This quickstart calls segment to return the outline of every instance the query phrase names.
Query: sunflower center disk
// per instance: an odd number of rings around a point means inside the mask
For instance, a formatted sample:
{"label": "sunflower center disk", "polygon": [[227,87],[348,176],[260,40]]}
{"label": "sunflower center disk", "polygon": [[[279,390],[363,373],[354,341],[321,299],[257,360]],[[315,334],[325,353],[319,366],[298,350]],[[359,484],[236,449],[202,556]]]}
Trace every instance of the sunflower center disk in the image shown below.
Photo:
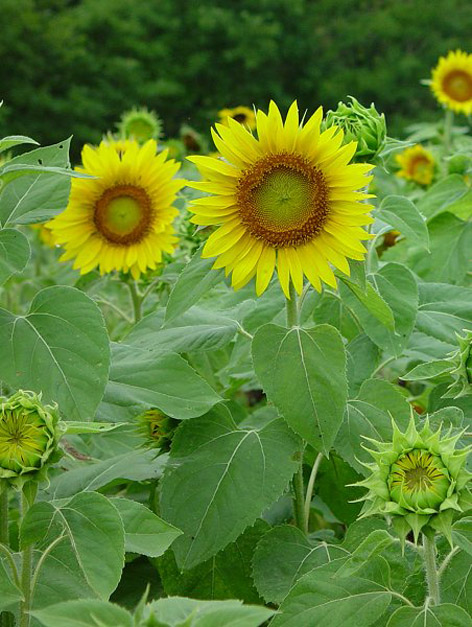
{"label": "sunflower center disk", "polygon": [[450,484],[449,475],[440,458],[424,450],[413,450],[398,458],[392,466],[390,477],[391,498],[400,504],[414,509],[435,508],[446,498]]}
{"label": "sunflower center disk", "polygon": [[321,231],[328,214],[328,188],[322,173],[303,158],[296,155],[282,154],[270,155],[260,160],[244,172],[238,184],[237,199],[242,222],[253,236],[275,247],[296,246],[311,240]]}
{"label": "sunflower center disk", "polygon": [[143,189],[129,185],[121,185],[106,190],[96,203],[94,217],[94,221],[98,230],[107,240],[117,244],[129,245],[140,241],[147,232],[151,221],[151,201]]}
{"label": "sunflower center disk", "polygon": [[464,102],[472,99],[472,78],[466,71],[457,70],[449,73],[445,78],[443,84],[443,89],[452,99],[460,102]]}
{"label": "sunflower center disk", "polygon": [[23,467],[36,467],[40,465],[40,455],[47,443],[47,435],[41,425],[36,423],[33,417],[26,415],[22,417],[12,413],[0,425],[0,463],[1,467],[16,471],[20,471]]}
{"label": "sunflower center disk", "polygon": [[127,127],[128,134],[139,141],[143,141],[151,137],[153,133],[153,127],[146,120],[142,119],[137,119],[130,122]]}

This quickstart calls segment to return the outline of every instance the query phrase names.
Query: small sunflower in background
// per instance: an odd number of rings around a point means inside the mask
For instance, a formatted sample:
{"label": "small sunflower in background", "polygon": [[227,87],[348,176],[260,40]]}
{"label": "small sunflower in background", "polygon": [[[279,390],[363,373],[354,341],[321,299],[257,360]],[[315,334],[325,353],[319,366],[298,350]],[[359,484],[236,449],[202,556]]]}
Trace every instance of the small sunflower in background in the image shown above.
{"label": "small sunflower in background", "polygon": [[431,89],[437,100],[448,108],[457,113],[462,113],[469,116],[472,112],[472,55],[459,50],[449,52],[446,57],[441,57],[437,65],[433,70],[430,85]]}
{"label": "small sunflower in background", "polygon": [[173,178],[181,165],[168,158],[166,149],[156,156],[157,145],[154,140],[150,140],[141,147],[134,141],[122,151],[117,151],[112,143],[102,142],[97,149],[85,144],[82,153],[83,167],[77,167],[77,171],[91,175],[95,179],[72,179],[71,192],[67,209],[47,224],[53,232],[56,242],[66,249],[61,261],[75,259],[74,267],[84,274],[98,267],[101,274],[115,270],[129,272],[136,279],[149,269],[155,269],[164,252],[172,253],[177,240],[172,222],[178,213],[173,203],[179,190],[185,185],[184,181]]}
{"label": "small sunflower in background", "polygon": [[396,162],[402,168],[395,174],[399,177],[413,181],[421,185],[427,186],[431,184],[435,174],[436,164],[433,154],[419,144],[406,149],[401,153],[395,156]]}
{"label": "small sunflower in background", "polygon": [[47,246],[53,249],[56,245],[55,239],[53,233],[49,227],[51,222],[49,222],[42,224],[34,224],[30,227],[37,232],[40,241]]}
{"label": "small sunflower in background", "polygon": [[190,186],[213,195],[193,200],[190,209],[195,215],[190,219],[194,224],[219,227],[208,237],[202,256],[206,258],[216,257],[214,268],[225,268],[227,274],[232,273],[232,286],[238,290],[256,276],[256,291],[259,296],[266,290],[276,268],[283,292],[290,299],[290,282],[299,294],[303,290],[304,275],[317,290],[321,290],[322,281],[336,288],[336,280],[330,264],[349,274],[348,258],[362,260],[366,250],[361,241],[371,237],[362,227],[374,221],[368,214],[372,206],[361,201],[371,196],[363,191],[371,180],[369,164],[349,164],[356,150],[356,141],[342,146],[344,133],[335,126],[321,132],[322,109],[320,108],[301,127],[296,101],[290,108],[284,123],[275,103],[271,101],[268,114],[257,111],[257,139],[242,125],[229,118],[227,126],[218,123],[212,133],[216,148],[226,161],[206,156],[188,157],[196,164],[204,178],[204,182],[192,182]]}
{"label": "small sunflower in background", "polygon": [[240,106],[233,108],[225,108],[219,111],[218,116],[219,114],[220,122],[221,124],[228,125],[228,118],[232,119],[241,124],[247,127],[251,130],[254,130],[256,127],[256,115],[253,109],[245,106]]}
{"label": "small sunflower in background", "polygon": [[162,132],[162,121],[154,111],[150,111],[146,108],[135,108],[123,113],[118,125],[118,129],[121,136],[126,139],[133,139],[142,144],[150,139],[159,139]]}

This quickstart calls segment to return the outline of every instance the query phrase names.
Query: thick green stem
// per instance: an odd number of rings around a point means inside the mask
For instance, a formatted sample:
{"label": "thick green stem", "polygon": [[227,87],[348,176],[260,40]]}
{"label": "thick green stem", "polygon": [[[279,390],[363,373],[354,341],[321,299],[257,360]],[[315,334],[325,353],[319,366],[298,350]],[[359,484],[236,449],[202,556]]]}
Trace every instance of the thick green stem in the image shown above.
{"label": "thick green stem", "polygon": [[319,468],[320,465],[323,458],[323,454],[319,453],[316,458],[311,472],[307,488],[305,500],[304,514],[305,520],[305,526],[308,531],[309,525],[309,520],[311,508],[311,501],[312,501],[315,483]]}
{"label": "thick green stem", "polygon": [[[20,614],[19,627],[29,627],[30,623],[31,591],[32,566],[33,556],[33,545],[31,544],[23,548],[22,553],[20,582],[24,600],[20,605]],[[21,494],[21,510],[22,520],[25,517],[29,509],[33,504],[35,499],[37,488],[36,484],[30,483],[26,483]]]}
{"label": "thick green stem", "polygon": [[0,544],[5,544],[8,548],[9,544],[9,535],[8,531],[9,527],[8,525],[9,515],[9,499],[8,488],[5,486],[0,494]]}
{"label": "thick green stem", "polygon": [[128,284],[129,289],[133,308],[134,320],[135,324],[139,322],[142,318],[142,305],[143,299],[141,294],[139,294],[136,283],[135,281],[130,280]]}
{"label": "thick green stem", "polygon": [[304,489],[303,466],[303,452],[301,452],[300,466],[292,481],[293,493],[294,516],[297,527],[305,534],[307,534],[307,528],[305,522],[304,499],[305,494]]}
{"label": "thick green stem", "polygon": [[299,313],[297,303],[297,297],[295,289],[292,282],[290,282],[289,291],[291,297],[286,299],[286,310],[287,326],[292,327],[297,326],[299,322]]}
{"label": "thick green stem", "polygon": [[452,131],[454,119],[454,112],[450,109],[446,109],[445,113],[444,126],[444,148],[445,156],[448,156],[451,150],[452,146]]}
{"label": "thick green stem", "polygon": [[431,539],[424,534],[423,535],[423,554],[425,571],[428,590],[428,594],[431,604],[438,605],[440,604],[440,598],[439,579],[436,561],[436,546],[434,538]]}

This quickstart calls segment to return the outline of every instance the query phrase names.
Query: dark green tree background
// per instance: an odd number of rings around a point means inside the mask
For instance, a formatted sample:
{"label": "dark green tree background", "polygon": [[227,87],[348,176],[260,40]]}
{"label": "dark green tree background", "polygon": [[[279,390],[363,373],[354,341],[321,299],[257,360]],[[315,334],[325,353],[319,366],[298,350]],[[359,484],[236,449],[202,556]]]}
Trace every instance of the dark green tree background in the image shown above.
{"label": "dark green tree background", "polygon": [[76,150],[85,141],[95,142],[117,121],[122,111],[134,105],[145,105],[163,116],[166,135],[175,134],[183,121],[205,132],[221,107],[245,104],[265,107],[270,97],[285,107],[297,96],[300,106],[312,110],[320,103],[329,108],[350,93],[366,104],[373,100],[386,113],[392,131],[399,132],[405,123],[431,118],[437,106],[421,79],[427,78],[438,57],[454,47],[470,51],[470,31],[472,24],[472,3],[459,0],[21,0],[0,0],[0,98],[5,101],[0,113],[0,134],[26,133],[46,144],[74,133]]}

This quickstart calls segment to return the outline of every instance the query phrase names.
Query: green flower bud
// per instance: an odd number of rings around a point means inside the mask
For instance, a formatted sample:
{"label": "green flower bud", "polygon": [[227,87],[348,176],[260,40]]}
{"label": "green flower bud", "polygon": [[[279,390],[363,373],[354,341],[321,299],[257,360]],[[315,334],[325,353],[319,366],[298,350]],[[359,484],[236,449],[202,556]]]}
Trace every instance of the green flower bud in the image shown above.
{"label": "green flower bud", "polygon": [[471,159],[469,156],[461,154],[457,154],[449,159],[448,164],[448,174],[458,174],[462,175],[466,174],[469,169],[471,165]]}
{"label": "green flower bud", "polygon": [[324,124],[325,129],[334,125],[338,126],[344,131],[345,137],[345,143],[353,141],[357,141],[357,146],[355,158],[370,159],[378,155],[385,145],[387,131],[385,118],[384,114],[379,114],[373,103],[368,109],[362,105],[353,97],[349,96],[351,102],[347,104],[339,102],[336,111],[328,111]]}
{"label": "green flower bud", "polygon": [[457,334],[456,335],[459,345],[458,350],[452,353],[449,358],[452,368],[449,373],[454,378],[454,382],[450,385],[443,397],[450,398],[457,398],[463,396],[472,395],[472,331],[465,330],[465,334],[463,337]]}
{"label": "green flower bud", "polygon": [[40,481],[46,478],[47,467],[51,462],[55,462],[61,455],[58,447],[58,443],[63,431],[60,424],[56,406],[45,405],[41,404],[41,396],[31,392],[19,391],[8,398],[0,397],[0,481],[4,480],[10,484],[20,488],[28,480]]}
{"label": "green flower bud", "polygon": [[122,115],[118,128],[121,136],[127,139],[135,139],[138,143],[143,143],[151,139],[157,139],[161,136],[162,130],[162,121],[154,111],[150,111],[145,108],[133,108]]}
{"label": "green flower bud", "polygon": [[177,139],[168,139],[163,146],[163,148],[168,150],[168,157],[179,161],[183,161],[186,152],[184,144],[181,140]]}
{"label": "green flower bud", "polygon": [[155,448],[160,450],[160,452],[165,452],[169,451],[172,440],[175,430],[179,424],[179,421],[168,416],[157,409],[153,408],[143,413],[137,418],[139,430],[141,434],[145,439],[145,446],[148,448]]}
{"label": "green flower bud", "polygon": [[403,542],[408,532],[412,531],[416,541],[420,532],[429,533],[442,532],[451,542],[451,526],[455,517],[470,506],[471,496],[468,485],[472,476],[465,468],[466,461],[472,447],[456,449],[456,445],[463,433],[452,435],[450,429],[446,434],[441,433],[442,427],[433,433],[427,419],[421,430],[417,430],[413,417],[408,428],[403,434],[393,422],[393,438],[391,443],[380,442],[366,438],[376,450],[366,449],[374,459],[374,463],[364,464],[370,472],[369,477],[354,485],[364,487],[369,490],[360,500],[365,502],[360,517],[382,514],[391,519]]}

